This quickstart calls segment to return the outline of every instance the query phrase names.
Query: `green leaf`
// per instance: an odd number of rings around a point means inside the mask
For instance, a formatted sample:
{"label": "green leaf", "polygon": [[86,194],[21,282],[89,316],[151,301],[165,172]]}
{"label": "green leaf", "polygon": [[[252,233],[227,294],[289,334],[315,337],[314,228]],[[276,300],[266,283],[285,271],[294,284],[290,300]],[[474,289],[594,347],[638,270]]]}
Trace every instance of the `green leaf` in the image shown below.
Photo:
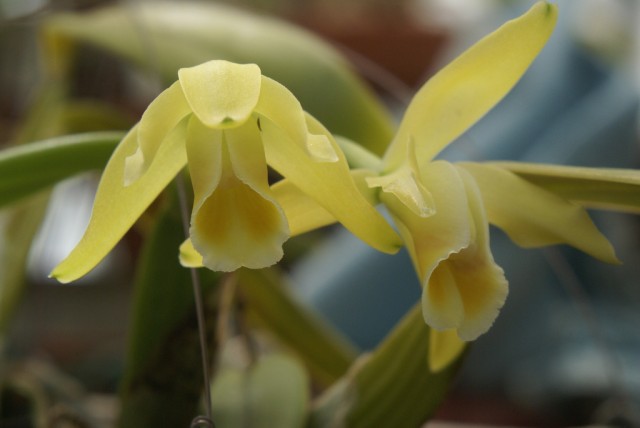
{"label": "green leaf", "polygon": [[34,143],[7,149],[0,152],[0,206],[6,205],[19,199],[49,187],[57,182],[84,171],[103,168],[117,144],[124,135],[120,132],[95,132],[54,138]]}
{"label": "green leaf", "polygon": [[[124,428],[154,426],[186,427],[197,414],[203,383],[202,364],[190,271],[180,266],[177,256],[177,250],[184,237],[179,214],[173,203],[159,217],[152,232],[146,239],[138,267],[132,313],[132,323],[126,360],[126,369],[121,388],[121,399],[122,405],[119,426]],[[213,334],[217,315],[209,297],[213,297],[210,285],[214,283],[216,277],[212,272],[201,270],[201,277],[205,288],[207,331],[209,335]],[[210,356],[215,350],[214,342],[209,340]]]}
{"label": "green leaf", "polygon": [[49,46],[50,62],[57,63],[61,58],[69,61],[70,46],[77,42],[96,46],[161,75],[166,85],[176,81],[178,68],[193,66],[212,59],[225,59],[233,62],[258,64],[264,74],[287,86],[300,100],[304,108],[319,119],[334,132],[349,137],[381,155],[393,134],[393,123],[388,112],[338,52],[314,35],[282,21],[253,15],[224,6],[208,3],[178,2],[137,3],[135,8],[119,5],[81,14],[60,14],[49,16],[45,23],[44,31]]}
{"label": "green leaf", "polygon": [[250,316],[276,336],[306,364],[319,382],[328,385],[344,374],[355,358],[357,352],[349,343],[308,309],[298,302],[285,285],[282,278],[275,269],[257,270],[242,269],[237,271],[239,291],[246,302]]}
{"label": "green leaf", "polygon": [[595,168],[508,162],[494,162],[493,165],[510,171],[530,182],[554,193],[564,198],[578,203],[587,208],[596,208],[640,214],[640,170],[604,168]]}
{"label": "green leaf", "polygon": [[313,413],[310,426],[315,427],[332,427],[336,426],[353,427],[379,427],[411,428],[420,426],[432,415],[447,393],[453,377],[459,368],[460,358],[444,370],[434,373],[429,370],[427,357],[429,346],[429,328],[423,321],[420,305],[416,305],[372,354],[363,356],[353,366],[348,375],[326,392],[319,400]]}
{"label": "green leaf", "polygon": [[296,359],[280,352],[261,356],[246,368],[230,367],[223,368],[217,376],[212,386],[212,399],[214,420],[217,428],[302,428],[306,419],[309,396],[309,380],[303,366]]}

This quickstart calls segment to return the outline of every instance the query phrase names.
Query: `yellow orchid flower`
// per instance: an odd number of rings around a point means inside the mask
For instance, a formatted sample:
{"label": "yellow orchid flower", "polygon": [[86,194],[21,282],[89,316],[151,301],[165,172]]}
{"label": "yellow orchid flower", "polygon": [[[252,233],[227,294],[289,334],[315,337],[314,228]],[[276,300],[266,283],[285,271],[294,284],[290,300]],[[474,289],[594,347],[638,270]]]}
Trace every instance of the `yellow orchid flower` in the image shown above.
{"label": "yellow orchid flower", "polygon": [[[97,193],[91,220],[83,238],[68,257],[55,268],[51,275],[62,282],[72,281],[87,273],[107,254],[143,212],[184,166],[188,164],[194,195],[189,240],[182,246],[190,252],[184,259],[186,264],[201,264],[216,271],[231,271],[240,267],[263,268],[276,263],[283,256],[282,245],[290,236],[308,230],[304,212],[285,210],[278,199],[295,205],[298,198],[309,198],[369,244],[385,252],[395,252],[401,244],[400,239],[384,219],[361,194],[352,178],[346,161],[330,133],[304,111],[295,97],[282,85],[262,75],[258,65],[243,65],[215,60],[194,67],[178,70],[179,79],[151,103],[139,122],[128,134],[117,148],[105,169]],[[288,179],[274,191],[267,182],[267,164]]]}
{"label": "yellow orchid flower", "polygon": [[[507,281],[501,268],[495,263],[489,247],[488,222],[496,223],[496,211],[487,209],[487,198],[503,201],[520,217],[500,211],[508,219],[497,224],[522,235],[518,242],[539,245],[561,242],[576,243],[574,237],[587,242],[585,249],[595,240],[606,242],[587,217],[580,217],[583,222],[574,224],[571,231],[560,229],[567,224],[568,209],[562,203],[530,190],[522,199],[540,210],[561,208],[552,216],[542,216],[534,221],[521,212],[522,206],[513,203],[514,192],[520,183],[512,183],[514,187],[494,188],[493,175],[480,183],[478,170],[486,171],[484,166],[458,165],[434,159],[441,150],[475,123],[506,95],[517,82],[544,46],[555,25],[558,9],[553,5],[540,1],[522,16],[505,24],[473,46],[434,76],[421,88],[408,107],[397,132],[380,163],[378,175],[366,179],[369,186],[380,189],[379,197],[392,216],[405,242],[423,287],[422,306],[425,322],[433,328],[429,362],[434,370],[444,367],[464,348],[464,341],[474,340],[489,329],[505,301],[508,291]],[[504,184],[508,181],[501,177],[497,180]],[[541,229],[548,233],[539,236]]]}
{"label": "yellow orchid flower", "polygon": [[[341,145],[354,167],[362,168],[353,174],[362,189],[364,182],[370,188],[364,192],[369,200],[380,202],[386,207],[403,238],[423,287],[422,308],[425,322],[432,327],[428,361],[433,371],[446,367],[464,348],[464,343],[475,339],[491,327],[508,294],[508,284],[502,269],[495,263],[489,247],[489,222],[501,228],[519,245],[529,247],[566,243],[606,262],[618,263],[613,248],[592,222],[583,206],[612,206],[618,209],[637,210],[638,204],[626,204],[619,192],[613,197],[603,192],[585,190],[589,183],[596,183],[599,190],[615,188],[628,193],[630,187],[640,185],[640,176],[634,174],[583,168],[541,167],[511,163],[452,163],[434,159],[445,147],[479,120],[511,90],[544,46],[553,30],[557,17],[557,6],[539,1],[524,15],[505,24],[470,48],[429,80],[418,92],[406,110],[397,132],[382,159],[344,139]],[[317,214],[318,222],[329,223],[330,219]]]}

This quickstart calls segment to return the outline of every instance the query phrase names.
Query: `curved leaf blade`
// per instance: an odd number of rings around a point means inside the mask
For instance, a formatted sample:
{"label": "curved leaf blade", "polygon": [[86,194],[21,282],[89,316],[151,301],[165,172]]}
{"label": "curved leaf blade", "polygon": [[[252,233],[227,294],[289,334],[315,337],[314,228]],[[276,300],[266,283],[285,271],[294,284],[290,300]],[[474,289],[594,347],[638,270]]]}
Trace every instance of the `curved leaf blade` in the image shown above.
{"label": "curved leaf blade", "polygon": [[50,186],[62,180],[84,171],[103,168],[117,145],[124,135],[122,132],[95,132],[59,137],[8,149],[0,152],[0,206],[6,205]]}

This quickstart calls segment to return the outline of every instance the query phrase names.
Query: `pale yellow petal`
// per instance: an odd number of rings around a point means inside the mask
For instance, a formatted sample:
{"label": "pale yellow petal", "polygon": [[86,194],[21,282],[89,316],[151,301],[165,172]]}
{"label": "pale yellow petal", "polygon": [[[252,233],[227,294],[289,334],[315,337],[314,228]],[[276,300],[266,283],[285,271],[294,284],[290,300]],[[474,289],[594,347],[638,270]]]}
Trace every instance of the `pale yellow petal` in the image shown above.
{"label": "pale yellow petal", "polygon": [[640,214],[640,170],[603,168],[594,168],[552,165],[509,162],[496,162],[492,164],[515,173],[519,176],[536,185],[552,192],[563,198],[576,202],[585,207],[613,210]]}
{"label": "pale yellow petal", "polygon": [[86,274],[100,262],[131,227],[139,217],[182,168],[186,163],[184,144],[186,132],[186,118],[173,129],[159,149],[153,162],[145,174],[129,186],[124,186],[123,178],[126,158],[136,149],[138,127],[134,127],[115,150],[104,171],[98,188],[90,221],[84,236],[68,257],[53,270],[51,276],[64,283],[72,281]]}
{"label": "pale yellow petal", "polygon": [[458,289],[457,278],[452,271],[448,259],[440,262],[432,272],[428,279],[427,283],[423,285],[422,302],[423,316],[427,324],[433,328],[439,330],[445,330],[459,327],[463,323],[465,316],[465,309],[462,297]]}
{"label": "pale yellow petal", "polygon": [[197,117],[192,116],[189,121],[187,136],[186,148],[190,175],[194,193],[193,211],[198,211],[204,202],[213,192],[218,185],[220,181],[222,173],[222,157],[223,131],[206,127]]}
{"label": "pale yellow petal", "polygon": [[295,236],[315,229],[335,223],[337,221],[335,217],[320,205],[312,198],[298,188],[290,180],[284,179],[272,186],[273,195],[284,212],[289,225],[291,236]]}
{"label": "pale yellow petal", "polygon": [[138,148],[135,153],[126,158],[125,175],[125,185],[129,185],[139,178],[147,169],[152,162],[160,146],[166,137],[171,131],[191,110],[182,92],[179,82],[176,82],[164,91],[151,103],[143,114],[138,127],[137,135]]}
{"label": "pale yellow petal", "polygon": [[461,355],[466,347],[466,343],[459,339],[455,330],[438,331],[431,328],[430,333],[428,359],[429,368],[433,372],[439,372],[448,366]]}
{"label": "pale yellow petal", "polygon": [[283,254],[282,245],[289,237],[288,228],[284,214],[272,196],[266,180],[267,171],[260,140],[252,137],[252,131],[247,128],[256,124],[248,123],[240,127],[225,131],[222,149],[222,175],[219,183],[211,195],[204,200],[199,209],[193,211],[190,233],[193,246],[203,257],[203,265],[215,271],[232,271],[242,267],[258,269],[270,266],[278,262]]}
{"label": "pale yellow petal", "polygon": [[[464,307],[464,318],[461,324],[457,326],[458,336],[463,340],[473,340],[488,330],[495,320],[506,299],[508,292],[508,284],[503,271],[494,261],[489,244],[489,233],[487,220],[479,189],[471,176],[464,171],[460,171],[460,175],[465,183],[470,214],[474,229],[474,236],[470,245],[444,262],[454,279]],[[440,265],[433,274],[435,275],[440,268]]]}
{"label": "pale yellow petal", "polygon": [[207,126],[213,128],[220,128],[233,127],[247,120],[251,115],[259,100],[261,83],[261,72],[258,66],[254,64],[237,64],[221,60],[214,60],[189,68],[183,68],[178,71],[179,82],[189,105],[194,114]]}
{"label": "pale yellow petal", "polygon": [[327,136],[339,157],[337,162],[319,162],[309,156],[307,152],[289,138],[278,126],[265,118],[261,124],[267,161],[272,167],[289,180],[304,193],[308,195],[329,212],[348,229],[362,240],[378,250],[389,253],[396,253],[402,244],[400,239],[384,218],[360,192],[352,177],[347,163],[332,137],[318,122],[309,117],[307,125],[312,134]]}
{"label": "pale yellow petal", "polygon": [[187,239],[180,245],[179,250],[179,259],[182,266],[190,268],[198,268],[203,267],[202,258],[201,254],[196,251],[191,240]]}
{"label": "pale yellow petal", "polygon": [[[315,229],[335,223],[337,219],[316,201],[298,188],[289,179],[283,179],[272,186],[272,191],[278,203],[285,213],[289,224],[291,236],[295,236]],[[377,202],[377,192],[367,186],[365,180],[374,174],[371,170],[352,170],[351,174],[357,186],[363,195],[370,203],[375,205]]]}
{"label": "pale yellow petal", "polygon": [[418,92],[405,113],[397,134],[385,156],[385,171],[392,171],[403,162],[409,140],[413,137],[417,144],[418,161],[420,165],[431,159],[446,146],[476,122],[507,94],[524,73],[546,43],[555,25],[557,14],[557,6],[544,2],[539,2],[524,15],[507,23],[481,40],[430,79]]}
{"label": "pale yellow petal", "polygon": [[455,329],[462,340],[472,340],[487,330],[492,324],[506,297],[507,284],[502,271],[494,262],[488,245],[488,227],[478,189],[467,174],[459,171],[450,163],[438,161],[426,165],[421,171],[421,178],[433,196],[436,210],[435,214],[426,218],[417,216],[392,194],[382,193],[381,198],[396,221],[414,262],[423,286],[422,303],[423,315],[426,323],[439,330]]}
{"label": "pale yellow petal", "polygon": [[480,189],[490,222],[505,231],[514,242],[524,247],[534,247],[565,243],[581,250],[601,260],[611,263],[618,263],[613,247],[595,226],[583,208],[539,187],[534,185],[505,169],[492,165],[472,163],[459,164],[473,176]]}
{"label": "pale yellow petal", "polygon": [[289,90],[278,82],[263,76],[262,81],[262,87],[259,102],[255,109],[256,113],[264,117],[277,126],[288,136],[290,140],[304,149],[310,157],[319,162],[335,162],[339,159],[334,147],[324,134],[313,135],[308,133],[305,114],[299,102]]}
{"label": "pale yellow petal", "polygon": [[434,197],[435,214],[428,217],[421,217],[416,215],[401,201],[393,193],[380,192],[380,198],[393,217],[404,240],[422,282],[426,282],[439,262],[446,259],[452,254],[468,246],[472,238],[472,231],[464,185],[454,166],[448,162],[438,161],[427,164],[420,172],[420,179]]}
{"label": "pale yellow petal", "polygon": [[366,180],[370,187],[380,187],[383,192],[390,193],[394,195],[415,214],[421,217],[427,217],[435,213],[435,206],[432,194],[429,191],[422,183],[419,177],[419,170],[415,153],[415,144],[411,141],[407,148],[407,158],[403,164],[399,168],[388,174],[370,177]]}

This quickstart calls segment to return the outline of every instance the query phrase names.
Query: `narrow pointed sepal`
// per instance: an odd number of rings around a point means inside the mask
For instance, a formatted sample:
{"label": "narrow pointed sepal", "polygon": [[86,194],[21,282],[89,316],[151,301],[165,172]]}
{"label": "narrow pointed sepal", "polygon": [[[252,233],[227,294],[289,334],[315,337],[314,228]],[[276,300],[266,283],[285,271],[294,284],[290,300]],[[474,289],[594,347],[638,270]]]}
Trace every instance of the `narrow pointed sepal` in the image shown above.
{"label": "narrow pointed sepal", "polygon": [[504,230],[515,243],[527,248],[558,244],[568,244],[603,261],[611,263],[619,263],[612,246],[605,236],[596,228],[586,211],[580,206],[526,181],[508,170],[492,165],[473,163],[460,163],[459,165],[471,174],[478,185],[488,214],[489,222]]}
{"label": "narrow pointed sepal", "polygon": [[410,139],[414,138],[417,145],[417,156],[420,166],[432,159],[445,147],[480,119],[508,93],[525,72],[544,46],[552,32],[557,19],[557,6],[545,2],[538,2],[524,15],[506,23],[474,45],[431,78],[416,94],[406,111],[395,138],[384,157],[385,171],[395,170],[403,161]]}
{"label": "narrow pointed sepal", "polygon": [[102,260],[131,227],[140,216],[176,175],[186,164],[184,141],[186,133],[186,118],[168,135],[164,143],[158,150],[153,163],[141,177],[129,186],[124,185],[124,174],[126,158],[136,150],[138,128],[134,127],[115,150],[104,171],[98,188],[90,221],[82,239],[69,255],[52,271],[51,276],[64,283],[76,280],[90,271]]}

